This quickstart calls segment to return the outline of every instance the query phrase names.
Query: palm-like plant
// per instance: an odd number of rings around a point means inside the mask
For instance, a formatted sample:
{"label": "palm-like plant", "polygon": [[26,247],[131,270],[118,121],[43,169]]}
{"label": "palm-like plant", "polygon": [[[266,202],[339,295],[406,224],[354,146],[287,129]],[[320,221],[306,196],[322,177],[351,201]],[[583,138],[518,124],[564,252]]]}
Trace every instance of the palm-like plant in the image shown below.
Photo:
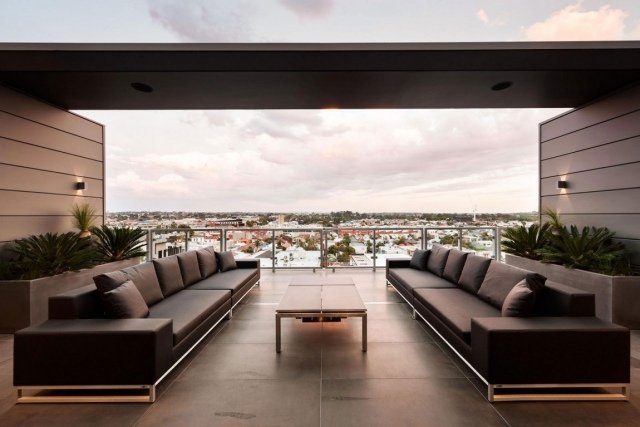
{"label": "palm-like plant", "polygon": [[614,233],[605,228],[584,227],[580,231],[576,225],[572,225],[568,228],[564,226],[557,228],[557,232],[549,235],[549,244],[537,251],[542,258],[542,262],[560,264],[566,267],[593,271],[608,274],[628,274],[628,262],[623,244],[613,241]]}
{"label": "palm-like plant", "polygon": [[80,230],[79,237],[88,237],[92,234],[89,231],[94,222],[96,217],[96,213],[95,209],[88,204],[75,204],[72,209],[71,212],[74,218],[75,226]]}
{"label": "palm-like plant", "polygon": [[140,228],[131,228],[127,227],[113,228],[104,225],[99,228],[94,226],[91,230],[97,239],[95,243],[97,250],[104,260],[109,262],[144,256],[147,252],[143,249],[146,243],[143,239],[146,235],[146,232]]}
{"label": "palm-like plant", "polygon": [[538,252],[541,249],[548,243],[548,238],[550,225],[546,223],[541,226],[537,224],[533,224],[527,228],[523,225],[516,227],[509,228],[503,231],[502,240],[502,247],[505,252],[526,258],[537,260],[541,258]]}
{"label": "palm-like plant", "polygon": [[76,271],[93,266],[96,256],[90,240],[81,238],[75,233],[70,232],[62,234],[52,233],[32,236],[15,241],[11,249],[17,256],[14,265],[17,276],[22,279],[31,279],[60,274],[67,271]]}

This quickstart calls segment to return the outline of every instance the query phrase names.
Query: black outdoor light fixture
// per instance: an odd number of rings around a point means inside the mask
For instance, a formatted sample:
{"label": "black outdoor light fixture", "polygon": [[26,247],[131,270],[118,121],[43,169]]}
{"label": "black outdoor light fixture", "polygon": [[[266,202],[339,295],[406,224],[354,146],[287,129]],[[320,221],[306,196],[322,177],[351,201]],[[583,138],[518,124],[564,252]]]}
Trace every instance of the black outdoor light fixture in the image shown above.
{"label": "black outdoor light fixture", "polygon": [[75,186],[77,191],[78,190],[84,190],[88,187],[86,187],[86,183],[82,181],[78,182],[77,181]]}
{"label": "black outdoor light fixture", "polygon": [[500,91],[505,90],[509,88],[513,85],[513,82],[509,81],[503,81],[493,85],[491,88],[491,90],[496,91]]}
{"label": "black outdoor light fixture", "polygon": [[569,183],[567,181],[563,180],[558,180],[557,183],[557,189],[566,189],[569,187]]}
{"label": "black outdoor light fixture", "polygon": [[154,88],[149,85],[144,83],[138,82],[133,82],[132,84],[131,82],[131,87],[136,90],[141,92],[148,93],[153,92]]}

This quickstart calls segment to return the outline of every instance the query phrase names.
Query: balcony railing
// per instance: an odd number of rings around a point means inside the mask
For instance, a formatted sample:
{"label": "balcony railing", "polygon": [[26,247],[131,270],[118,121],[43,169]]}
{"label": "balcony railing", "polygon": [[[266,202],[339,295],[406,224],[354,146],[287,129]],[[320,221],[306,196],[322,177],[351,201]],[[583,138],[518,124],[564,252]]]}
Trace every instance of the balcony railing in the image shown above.
{"label": "balcony railing", "polygon": [[501,259],[500,242],[501,228],[497,226],[463,226],[459,227],[351,227],[317,228],[202,228],[149,229],[147,239],[147,260],[212,246],[218,251],[233,251],[237,259],[259,259],[262,268],[279,269],[302,269],[371,268],[384,267],[388,258],[398,259],[409,258],[416,249],[429,249],[434,242],[492,258]]}

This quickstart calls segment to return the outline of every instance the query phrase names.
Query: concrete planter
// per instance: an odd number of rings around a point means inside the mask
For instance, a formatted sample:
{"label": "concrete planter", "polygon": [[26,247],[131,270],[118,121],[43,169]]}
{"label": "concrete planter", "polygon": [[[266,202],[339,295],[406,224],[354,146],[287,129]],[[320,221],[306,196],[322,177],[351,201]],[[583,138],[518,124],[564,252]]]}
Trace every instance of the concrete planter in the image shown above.
{"label": "concrete planter", "polygon": [[96,275],[121,269],[140,263],[140,259],[136,258],[99,265],[91,269],[87,269],[76,272],[69,272],[58,275],[31,280],[6,280],[0,281],[0,333],[11,333],[34,324],[41,323],[48,319],[48,301],[49,297],[93,283],[92,278]]}
{"label": "concrete planter", "polygon": [[546,264],[539,261],[524,258],[510,254],[505,254],[505,263],[517,267],[536,272],[545,276],[549,280],[579,289],[594,293],[596,297],[596,314],[599,318],[634,329],[640,329],[640,276],[611,276],[575,269],[569,269],[560,265]]}

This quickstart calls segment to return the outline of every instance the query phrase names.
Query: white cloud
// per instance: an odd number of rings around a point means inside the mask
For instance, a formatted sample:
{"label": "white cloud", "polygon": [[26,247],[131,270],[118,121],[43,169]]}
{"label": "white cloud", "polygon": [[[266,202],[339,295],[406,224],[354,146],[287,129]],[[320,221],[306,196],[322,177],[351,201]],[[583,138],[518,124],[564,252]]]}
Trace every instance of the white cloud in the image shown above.
{"label": "white cloud", "polygon": [[534,24],[525,29],[525,39],[536,41],[579,41],[602,40],[620,40],[625,38],[624,30],[625,26],[625,19],[628,15],[625,11],[605,5],[596,10],[585,10],[581,1],[551,14],[546,20]]}
{"label": "white cloud", "polygon": [[479,9],[476,14],[478,18],[481,21],[486,24],[490,23],[489,22],[489,19],[487,14],[485,10],[483,9]]}
{"label": "white cloud", "polygon": [[279,0],[281,4],[285,6],[285,7],[298,15],[317,18],[329,14],[333,6],[333,0]]}

